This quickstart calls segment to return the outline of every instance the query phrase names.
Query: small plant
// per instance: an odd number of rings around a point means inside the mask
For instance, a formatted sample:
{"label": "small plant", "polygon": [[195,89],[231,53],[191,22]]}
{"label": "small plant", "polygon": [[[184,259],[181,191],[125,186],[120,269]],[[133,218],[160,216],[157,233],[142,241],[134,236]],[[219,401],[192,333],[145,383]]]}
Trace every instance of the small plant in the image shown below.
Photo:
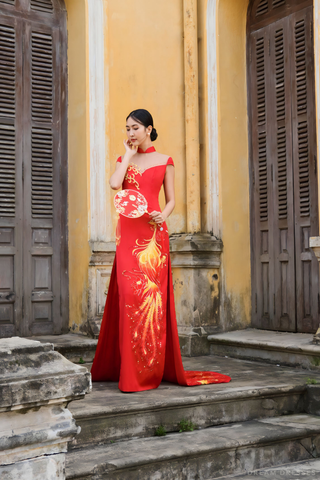
{"label": "small plant", "polygon": [[79,364],[84,364],[85,363],[82,357],[80,357],[79,362]]}
{"label": "small plant", "polygon": [[155,431],[155,436],[165,436],[167,433],[165,427],[162,425],[160,425]]}
{"label": "small plant", "polygon": [[111,440],[110,443],[113,444],[116,442],[113,440]]}
{"label": "small plant", "polygon": [[197,428],[195,424],[190,420],[189,421],[184,419],[182,419],[178,425],[179,429],[180,427],[179,433],[183,432],[192,431],[196,429]]}
{"label": "small plant", "polygon": [[313,385],[317,384],[317,380],[315,379],[307,378],[306,383],[308,385]]}

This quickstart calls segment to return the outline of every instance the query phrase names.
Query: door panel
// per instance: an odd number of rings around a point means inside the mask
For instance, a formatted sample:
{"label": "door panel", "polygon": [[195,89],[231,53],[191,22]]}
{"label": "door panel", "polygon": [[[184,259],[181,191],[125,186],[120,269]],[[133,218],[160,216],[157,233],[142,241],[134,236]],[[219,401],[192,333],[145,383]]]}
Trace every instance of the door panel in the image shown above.
{"label": "door panel", "polygon": [[[25,0],[21,2],[0,1],[0,266],[0,338],[17,334],[24,336],[62,333],[67,330],[68,314],[66,235],[66,199],[67,193],[66,150],[66,33],[65,12],[62,7],[64,0]],[[63,296],[61,292],[61,280],[63,284]],[[64,158],[61,157],[62,145]]]}
{"label": "door panel", "polygon": [[301,332],[315,332],[318,327],[318,299],[319,283],[318,276],[319,268],[318,263],[309,246],[309,236],[318,235],[318,203],[317,199],[316,148],[315,114],[314,101],[315,96],[314,87],[314,71],[312,34],[313,28],[313,11],[310,7],[290,16],[290,29],[292,36],[291,60],[292,64],[292,121],[293,143],[295,147],[293,151],[293,163],[295,175],[294,182],[296,265],[297,319],[297,330]]}
{"label": "door panel", "polygon": [[22,112],[22,97],[20,76],[22,68],[21,22],[17,19],[0,17],[0,24],[0,259],[0,337],[4,337],[19,334],[22,315],[22,284],[21,280],[22,268],[22,200],[19,194],[22,190],[22,157],[21,124],[17,119],[21,118]]}
{"label": "door panel", "polygon": [[[26,72],[25,95],[29,97],[29,102],[25,102],[25,113],[31,120],[28,126],[30,132],[25,138],[25,154],[24,159],[27,167],[24,186],[24,231],[28,232],[27,239],[27,251],[24,257],[26,307],[25,312],[25,335],[36,335],[60,333],[62,324],[60,310],[60,231],[61,226],[60,211],[60,155],[59,114],[60,78],[58,74],[59,50],[59,38],[57,29],[34,23],[26,27],[25,40],[25,66]],[[41,242],[33,240],[39,236],[39,231],[43,232]],[[44,232],[46,231],[47,243],[45,241]],[[27,281],[31,276],[32,282]]]}
{"label": "door panel", "polygon": [[268,117],[269,113],[267,101],[268,83],[267,66],[269,51],[269,41],[267,28],[253,34],[251,38],[251,60],[252,84],[251,94],[253,99],[252,118],[255,128],[252,133],[252,152],[254,160],[253,177],[253,206],[256,223],[256,228],[253,234],[253,241],[256,258],[253,283],[257,288],[254,295],[254,304],[253,325],[257,327],[257,323],[261,318],[266,328],[271,328],[273,320],[273,304],[274,276],[273,265],[270,261],[273,255],[272,212],[270,205],[272,198],[270,175],[268,167],[268,159],[270,154],[268,140]]}
{"label": "door panel", "polygon": [[[318,198],[317,194],[314,72],[312,35],[313,29],[312,6],[299,10],[298,3],[284,0],[281,8],[270,2],[254,2],[249,11],[257,25],[250,26],[249,43],[251,120],[251,166],[252,170],[251,197],[252,283],[253,326],[259,328],[286,331],[314,332],[318,325],[319,265],[309,248],[309,236],[318,234]],[[286,16],[282,6],[293,13]],[[275,11],[280,12],[280,19],[276,19]]]}
{"label": "door panel", "polygon": [[295,267],[293,192],[292,147],[290,76],[290,39],[288,18],[284,18],[268,26],[270,42],[270,63],[269,90],[268,94],[270,111],[269,124],[269,132],[270,152],[269,167],[272,171],[271,175],[272,193],[273,227],[273,236],[274,242],[273,259],[275,272],[274,295],[275,300],[272,330],[295,331],[295,285],[294,281]]}

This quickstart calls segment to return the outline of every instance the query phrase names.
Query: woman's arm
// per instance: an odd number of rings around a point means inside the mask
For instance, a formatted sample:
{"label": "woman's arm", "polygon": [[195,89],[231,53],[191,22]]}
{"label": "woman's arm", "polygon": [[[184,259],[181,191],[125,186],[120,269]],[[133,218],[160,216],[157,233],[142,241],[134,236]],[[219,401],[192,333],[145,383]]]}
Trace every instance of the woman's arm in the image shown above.
{"label": "woman's arm", "polygon": [[117,190],[121,188],[124,179],[129,163],[131,159],[136,153],[138,147],[133,146],[129,146],[129,140],[123,142],[126,149],[126,152],[122,159],[122,162],[117,162],[116,166],[116,170],[110,178],[109,182],[110,186],[113,190]]}
{"label": "woman's arm", "polygon": [[175,201],[174,178],[174,165],[167,165],[164,181],[164,188],[166,203],[165,209],[161,212],[154,211],[150,213],[153,221],[158,224],[163,223],[169,216],[172,212],[175,206]]}

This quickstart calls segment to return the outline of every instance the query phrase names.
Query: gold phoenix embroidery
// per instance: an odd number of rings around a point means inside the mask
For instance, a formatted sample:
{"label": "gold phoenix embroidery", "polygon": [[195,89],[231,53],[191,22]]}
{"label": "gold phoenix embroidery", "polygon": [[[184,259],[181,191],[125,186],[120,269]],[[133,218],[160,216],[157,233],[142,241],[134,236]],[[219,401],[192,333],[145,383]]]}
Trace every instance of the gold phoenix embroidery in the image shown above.
{"label": "gold phoenix embroidery", "polygon": [[166,259],[166,255],[161,256],[161,250],[156,240],[157,227],[154,225],[154,232],[151,239],[140,244],[136,241],[137,247],[132,251],[136,255],[140,271],[137,275],[137,279],[133,285],[135,291],[135,295],[139,300],[137,305],[133,306],[128,305],[133,329],[132,333],[134,346],[135,351],[147,368],[152,368],[155,364],[157,355],[158,347],[161,347],[161,339],[163,312],[163,303],[160,285],[160,273]]}
{"label": "gold phoenix embroidery", "polygon": [[129,183],[133,183],[139,191],[139,188],[140,190],[139,184],[135,177],[135,175],[138,175],[142,176],[142,174],[138,168],[138,167],[133,164],[129,164],[125,178]]}

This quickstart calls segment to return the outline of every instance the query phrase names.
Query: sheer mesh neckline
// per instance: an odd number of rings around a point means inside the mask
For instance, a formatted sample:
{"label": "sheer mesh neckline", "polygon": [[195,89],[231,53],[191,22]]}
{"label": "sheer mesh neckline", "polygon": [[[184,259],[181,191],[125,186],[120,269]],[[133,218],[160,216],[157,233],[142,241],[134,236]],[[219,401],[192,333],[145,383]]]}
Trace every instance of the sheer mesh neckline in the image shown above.
{"label": "sheer mesh neckline", "polygon": [[[144,154],[150,154],[148,155],[142,155],[142,163],[138,164],[134,162],[130,162],[129,165],[137,169],[140,174],[143,174],[145,171],[155,167],[166,166],[170,157],[168,157],[161,154],[155,151],[154,147],[150,147]],[[163,160],[165,156],[165,158],[165,163]],[[153,148],[152,152],[151,148]]]}

